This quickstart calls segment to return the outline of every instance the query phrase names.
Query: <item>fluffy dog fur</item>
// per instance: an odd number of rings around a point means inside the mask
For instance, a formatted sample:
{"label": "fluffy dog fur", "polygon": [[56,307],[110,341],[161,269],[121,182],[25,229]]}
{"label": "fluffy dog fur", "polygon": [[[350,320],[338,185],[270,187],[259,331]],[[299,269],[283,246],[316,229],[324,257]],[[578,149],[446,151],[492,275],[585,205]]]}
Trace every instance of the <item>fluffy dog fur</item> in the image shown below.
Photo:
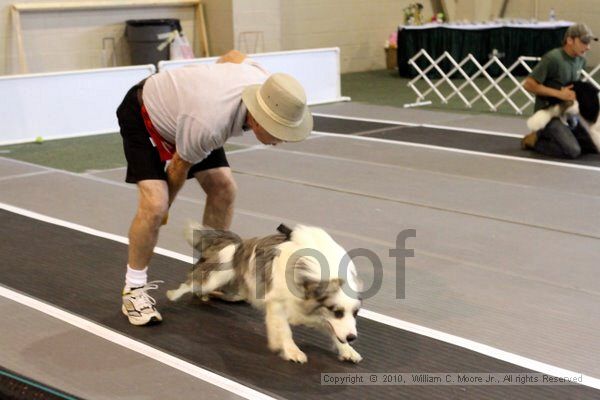
{"label": "fluffy dog fur", "polygon": [[200,252],[200,257],[187,279],[178,289],[167,291],[167,297],[173,301],[190,292],[205,299],[210,295],[229,301],[246,301],[255,307],[264,311],[269,348],[286,360],[305,363],[308,357],[294,343],[290,325],[305,325],[319,329],[329,334],[339,354],[339,359],[359,363],[363,358],[349,344],[357,338],[356,317],[361,304],[358,294],[358,285],[355,267],[344,249],[338,244],[322,229],[300,225],[291,230],[283,225],[278,229],[281,233],[264,237],[242,240],[232,232],[206,229],[197,226],[188,228],[188,240],[195,249]]}
{"label": "fluffy dog fur", "polygon": [[542,129],[554,118],[560,118],[563,123],[566,124],[566,118],[570,115],[575,115],[579,114],[579,105],[577,101],[563,101],[563,102],[556,104],[544,109],[540,109],[527,120],[527,126],[532,131],[537,131]]}
{"label": "fluffy dog fur", "polygon": [[550,98],[551,104],[549,107],[539,110],[530,117],[527,121],[527,125],[530,131],[538,131],[542,129],[554,118],[560,118],[565,125],[567,124],[567,117],[571,115],[580,115],[579,121],[589,134],[591,140],[595,146],[597,152],[600,152],[600,122],[598,118],[599,108],[598,89],[590,83],[578,81],[573,83],[573,89],[576,94],[577,101],[562,101],[558,99]]}

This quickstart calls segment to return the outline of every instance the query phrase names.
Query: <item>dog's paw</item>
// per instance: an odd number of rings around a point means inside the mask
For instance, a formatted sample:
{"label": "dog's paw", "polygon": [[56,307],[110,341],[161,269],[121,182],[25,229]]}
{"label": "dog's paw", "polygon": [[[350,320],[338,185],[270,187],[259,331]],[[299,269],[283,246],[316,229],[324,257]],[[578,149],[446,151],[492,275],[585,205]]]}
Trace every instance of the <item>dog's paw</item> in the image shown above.
{"label": "dog's paw", "polygon": [[340,353],[338,358],[342,361],[350,361],[354,363],[358,363],[362,360],[362,356],[355,350],[350,346],[348,345],[349,346],[344,346],[343,349],[340,349]]}
{"label": "dog's paw", "polygon": [[169,290],[166,293],[167,298],[171,301],[176,301],[181,298],[184,294],[188,293],[191,291],[191,287],[186,283],[182,283],[177,289]]}
{"label": "dog's paw", "polygon": [[167,298],[171,301],[176,301],[179,297],[176,290],[168,290],[166,293]]}
{"label": "dog's paw", "polygon": [[281,356],[286,360],[295,362],[303,364],[307,362],[307,358],[306,354],[299,349],[294,343],[290,345],[284,346],[281,352]]}

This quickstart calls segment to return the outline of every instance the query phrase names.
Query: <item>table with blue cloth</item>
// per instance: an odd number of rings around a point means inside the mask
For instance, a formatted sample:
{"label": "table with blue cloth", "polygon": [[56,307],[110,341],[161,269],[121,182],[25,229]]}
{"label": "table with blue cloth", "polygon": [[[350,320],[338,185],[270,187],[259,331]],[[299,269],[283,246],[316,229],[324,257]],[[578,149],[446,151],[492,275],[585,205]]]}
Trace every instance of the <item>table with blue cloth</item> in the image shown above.
{"label": "table with blue cloth", "polygon": [[[400,26],[398,30],[398,67],[400,76],[412,78],[416,76],[418,72],[407,62],[423,48],[434,60],[446,51],[459,63],[471,53],[481,65],[486,64],[495,53],[505,66],[509,67],[521,56],[540,57],[548,51],[561,45],[566,29],[574,22],[564,21],[525,23],[514,22],[471,24],[444,24],[434,23],[416,26]],[[470,76],[478,70],[472,63],[467,63],[463,69]],[[431,64],[424,57],[420,57],[417,64],[422,70]],[[443,61],[440,66],[446,74],[453,68],[449,61]],[[502,72],[496,66],[488,70],[492,76],[497,76]],[[524,69],[516,71],[517,75],[525,73]]]}

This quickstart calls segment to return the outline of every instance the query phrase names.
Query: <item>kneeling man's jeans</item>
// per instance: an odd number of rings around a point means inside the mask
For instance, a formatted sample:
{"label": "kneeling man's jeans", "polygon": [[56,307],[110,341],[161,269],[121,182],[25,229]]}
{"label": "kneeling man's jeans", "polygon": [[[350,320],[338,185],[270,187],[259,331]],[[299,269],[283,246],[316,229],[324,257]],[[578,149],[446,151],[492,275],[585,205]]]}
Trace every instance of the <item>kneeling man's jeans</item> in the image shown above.
{"label": "kneeling man's jeans", "polygon": [[589,134],[581,124],[576,120],[570,120],[568,125],[563,124],[559,118],[554,118],[548,123],[544,129],[538,131],[538,138],[533,150],[539,153],[555,157],[573,159],[578,157],[583,153],[597,153],[596,147],[591,140]]}

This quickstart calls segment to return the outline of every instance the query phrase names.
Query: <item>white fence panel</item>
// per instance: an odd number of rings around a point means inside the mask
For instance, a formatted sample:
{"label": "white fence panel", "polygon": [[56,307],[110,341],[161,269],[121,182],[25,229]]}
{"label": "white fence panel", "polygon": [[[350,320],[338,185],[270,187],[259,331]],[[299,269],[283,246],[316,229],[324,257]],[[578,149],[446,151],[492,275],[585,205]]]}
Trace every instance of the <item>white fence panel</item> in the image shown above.
{"label": "white fence panel", "polygon": [[0,144],[20,143],[33,141],[38,137],[52,139],[115,132],[119,130],[116,114],[116,109],[131,86],[154,73],[156,68],[152,65],[130,67],[98,69],[46,74],[35,74],[0,77]]}
{"label": "white fence panel", "polygon": [[[308,103],[312,105],[349,100],[349,98],[341,96],[340,56],[339,48],[323,48],[315,49],[280,52],[249,54],[248,56],[257,61],[272,73],[279,72],[287,73],[293,76],[302,84],[306,91]],[[166,70],[192,64],[214,63],[218,57],[187,60],[161,61],[158,65],[159,70]]]}

